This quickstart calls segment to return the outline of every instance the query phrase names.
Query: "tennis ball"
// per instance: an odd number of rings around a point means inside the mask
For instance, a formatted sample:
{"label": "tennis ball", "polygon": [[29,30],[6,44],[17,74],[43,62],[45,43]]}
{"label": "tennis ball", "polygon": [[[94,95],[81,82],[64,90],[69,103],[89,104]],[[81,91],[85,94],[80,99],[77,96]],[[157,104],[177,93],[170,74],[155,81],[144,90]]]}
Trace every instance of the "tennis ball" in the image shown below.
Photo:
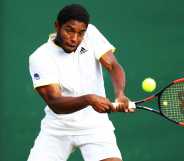
{"label": "tennis ball", "polygon": [[166,106],[168,106],[168,102],[167,101],[163,101],[163,105]]}
{"label": "tennis ball", "polygon": [[147,78],[143,80],[142,83],[142,89],[146,92],[153,92],[154,91],[156,87],[156,83],[154,79],[150,78]]}

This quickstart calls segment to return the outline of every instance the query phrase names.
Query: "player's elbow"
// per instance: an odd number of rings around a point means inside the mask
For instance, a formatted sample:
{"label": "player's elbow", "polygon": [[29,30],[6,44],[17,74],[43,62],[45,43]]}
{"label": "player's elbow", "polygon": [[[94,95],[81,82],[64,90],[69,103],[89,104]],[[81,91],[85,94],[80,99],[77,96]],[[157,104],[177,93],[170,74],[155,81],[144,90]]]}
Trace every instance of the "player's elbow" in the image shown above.
{"label": "player's elbow", "polygon": [[113,63],[111,63],[106,66],[107,71],[111,73],[112,72],[120,69],[121,68],[119,64],[115,62]]}
{"label": "player's elbow", "polygon": [[113,64],[112,63],[108,63],[107,65],[106,63],[105,69],[109,72],[111,72],[113,69]]}
{"label": "player's elbow", "polygon": [[61,110],[61,104],[59,103],[58,102],[57,98],[51,98],[53,99],[49,99],[45,100],[45,101],[48,106],[54,113],[58,114],[62,114],[63,112]]}

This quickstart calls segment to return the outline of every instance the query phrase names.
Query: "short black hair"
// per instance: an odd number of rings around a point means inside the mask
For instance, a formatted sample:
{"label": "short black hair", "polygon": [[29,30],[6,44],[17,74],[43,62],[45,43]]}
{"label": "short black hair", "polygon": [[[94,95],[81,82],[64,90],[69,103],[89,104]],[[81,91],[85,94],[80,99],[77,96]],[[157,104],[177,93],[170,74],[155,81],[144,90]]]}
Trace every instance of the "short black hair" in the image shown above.
{"label": "short black hair", "polygon": [[64,7],[64,8],[59,11],[57,18],[57,20],[60,24],[61,25],[65,24],[67,21],[72,20],[76,20],[82,22],[83,22],[87,25],[89,24],[90,18],[88,11],[82,6],[79,4],[70,4],[72,5],[68,5]]}

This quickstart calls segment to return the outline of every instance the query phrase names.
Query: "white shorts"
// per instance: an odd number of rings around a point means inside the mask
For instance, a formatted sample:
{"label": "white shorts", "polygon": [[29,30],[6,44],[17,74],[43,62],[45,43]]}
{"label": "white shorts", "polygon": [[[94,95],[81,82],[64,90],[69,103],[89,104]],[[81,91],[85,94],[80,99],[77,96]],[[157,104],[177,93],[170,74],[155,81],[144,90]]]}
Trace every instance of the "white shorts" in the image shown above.
{"label": "white shorts", "polygon": [[99,161],[108,158],[120,158],[121,160],[121,154],[118,147],[116,143],[116,138],[113,131],[107,132],[101,132],[94,134],[81,135],[59,136],[55,136],[47,134],[43,133],[45,132],[40,132],[39,136],[38,136],[32,149],[29,156],[28,161],[66,161],[69,157],[72,152],[77,148],[79,148],[85,161]]}

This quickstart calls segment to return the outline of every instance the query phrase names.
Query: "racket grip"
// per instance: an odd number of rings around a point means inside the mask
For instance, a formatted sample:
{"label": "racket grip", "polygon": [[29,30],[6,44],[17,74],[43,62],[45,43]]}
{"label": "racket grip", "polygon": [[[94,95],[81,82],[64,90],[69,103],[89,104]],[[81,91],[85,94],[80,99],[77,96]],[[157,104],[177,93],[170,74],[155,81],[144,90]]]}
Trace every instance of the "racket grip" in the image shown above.
{"label": "racket grip", "polygon": [[[128,108],[133,109],[137,108],[136,107],[135,103],[131,101],[129,101],[128,104]],[[120,104],[116,102],[111,103],[113,104],[114,108],[118,108],[116,107]]]}

